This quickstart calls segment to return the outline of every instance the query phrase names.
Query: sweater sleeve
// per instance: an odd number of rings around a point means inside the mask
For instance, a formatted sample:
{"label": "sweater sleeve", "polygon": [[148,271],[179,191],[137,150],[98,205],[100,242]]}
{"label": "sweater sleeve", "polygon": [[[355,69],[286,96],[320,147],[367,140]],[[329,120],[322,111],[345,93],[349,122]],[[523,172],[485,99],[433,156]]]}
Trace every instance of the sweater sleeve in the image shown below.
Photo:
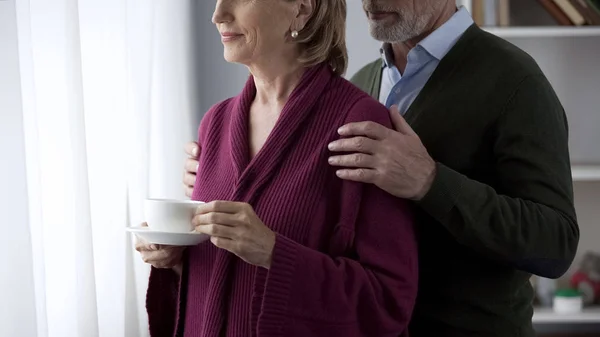
{"label": "sweater sleeve", "polygon": [[525,78],[517,88],[494,127],[495,141],[493,148],[496,163],[494,168],[497,179],[496,189],[467,177],[441,164],[437,163],[437,175],[430,191],[420,203],[421,207],[438,221],[462,244],[520,270],[550,278],[558,278],[567,271],[576,253],[579,237],[579,232],[574,209],[570,163],[568,148],[568,128],[563,108],[547,80],[541,74]]}
{"label": "sweater sleeve", "polygon": [[[400,336],[407,328],[416,298],[418,272],[417,249],[412,211],[406,201],[393,197],[375,186],[344,181],[340,193],[340,219],[336,228],[352,242],[349,254],[334,256],[309,248],[281,235],[277,235],[272,264],[267,274],[261,316],[258,326],[258,336],[283,336],[285,331],[293,331],[293,336],[370,336]],[[387,116],[386,108],[379,108],[383,116]],[[284,331],[280,329],[284,321],[286,326]]]}
{"label": "sweater sleeve", "polygon": [[148,316],[149,329],[149,333],[151,337],[162,336],[174,336],[176,332],[179,321],[182,285],[181,278],[176,272],[171,269],[159,269],[151,267],[151,269],[146,298],[146,308]]}
{"label": "sweater sleeve", "polygon": [[[368,187],[361,204],[356,226],[355,240],[356,258],[332,257],[304,246],[283,236],[277,236],[271,268],[268,273],[263,302],[263,324],[259,324],[259,336],[274,336],[279,324],[289,318],[290,329],[297,335],[315,336],[317,330],[325,336],[398,336],[404,332],[410,319],[417,292],[417,254],[413,224],[408,206],[402,201],[390,197],[375,187]],[[293,321],[302,321],[298,326],[293,326]],[[306,328],[310,330],[301,332],[297,330]],[[346,207],[357,207],[347,203]]]}

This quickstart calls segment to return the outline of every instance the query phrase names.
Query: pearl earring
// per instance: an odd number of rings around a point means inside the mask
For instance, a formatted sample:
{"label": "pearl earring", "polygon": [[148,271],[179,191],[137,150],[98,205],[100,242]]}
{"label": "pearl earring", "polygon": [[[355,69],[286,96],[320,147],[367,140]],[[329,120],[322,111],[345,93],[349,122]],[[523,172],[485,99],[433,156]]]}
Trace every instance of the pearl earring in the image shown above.
{"label": "pearl earring", "polygon": [[291,37],[295,39],[296,38],[298,37],[298,32],[297,30],[293,30],[291,33]]}

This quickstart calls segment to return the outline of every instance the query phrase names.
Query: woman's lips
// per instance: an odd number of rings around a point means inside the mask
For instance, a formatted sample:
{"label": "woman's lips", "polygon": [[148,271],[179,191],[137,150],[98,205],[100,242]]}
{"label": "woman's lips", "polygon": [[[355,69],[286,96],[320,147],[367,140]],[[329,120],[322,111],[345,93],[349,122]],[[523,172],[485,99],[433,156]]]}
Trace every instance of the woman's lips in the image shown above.
{"label": "woman's lips", "polygon": [[223,33],[222,32],[221,37],[222,42],[228,42],[241,38],[243,35],[244,34],[230,33]]}

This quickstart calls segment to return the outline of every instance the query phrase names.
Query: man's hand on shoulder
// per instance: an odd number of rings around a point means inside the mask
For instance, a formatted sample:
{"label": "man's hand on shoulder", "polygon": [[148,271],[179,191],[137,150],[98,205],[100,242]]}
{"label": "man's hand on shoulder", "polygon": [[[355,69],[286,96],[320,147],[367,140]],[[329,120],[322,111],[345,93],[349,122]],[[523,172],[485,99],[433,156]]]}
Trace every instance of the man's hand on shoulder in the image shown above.
{"label": "man's hand on shoulder", "polygon": [[341,154],[330,157],[329,161],[330,165],[342,167],[336,172],[340,178],[348,180],[374,184],[391,194],[397,197],[414,200],[420,200],[427,194],[434,180],[436,172],[436,163],[428,153],[417,134],[412,129],[400,114],[396,106],[393,106],[390,112],[395,131],[373,122],[350,123],[339,128],[339,134],[345,138],[332,142],[329,146],[329,150],[347,154]]}
{"label": "man's hand on shoulder", "polygon": [[188,142],[185,147],[185,153],[190,157],[186,159],[184,166],[183,184],[184,186],[186,196],[191,198],[196,178],[196,174],[198,170],[200,149],[198,143],[194,142]]}

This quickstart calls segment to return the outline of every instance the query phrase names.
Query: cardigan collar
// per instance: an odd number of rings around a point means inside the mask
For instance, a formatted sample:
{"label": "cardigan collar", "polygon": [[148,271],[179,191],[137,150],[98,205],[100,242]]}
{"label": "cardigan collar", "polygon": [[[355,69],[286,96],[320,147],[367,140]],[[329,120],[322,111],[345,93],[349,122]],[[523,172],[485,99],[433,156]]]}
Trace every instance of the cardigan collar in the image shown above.
{"label": "cardigan collar", "polygon": [[[292,92],[281,112],[278,120],[263,146],[253,159],[249,160],[249,118],[251,105],[256,95],[256,89],[254,78],[250,76],[240,94],[235,99],[233,106],[233,118],[231,126],[230,138],[232,153],[232,158],[238,179],[234,194],[234,199],[251,199],[284,159],[288,148],[292,145],[296,133],[302,126],[305,119],[314,112],[313,108],[322,94],[333,75],[329,65],[321,64],[309,68],[305,71],[296,87]],[[247,202],[252,200],[243,200]]]}

